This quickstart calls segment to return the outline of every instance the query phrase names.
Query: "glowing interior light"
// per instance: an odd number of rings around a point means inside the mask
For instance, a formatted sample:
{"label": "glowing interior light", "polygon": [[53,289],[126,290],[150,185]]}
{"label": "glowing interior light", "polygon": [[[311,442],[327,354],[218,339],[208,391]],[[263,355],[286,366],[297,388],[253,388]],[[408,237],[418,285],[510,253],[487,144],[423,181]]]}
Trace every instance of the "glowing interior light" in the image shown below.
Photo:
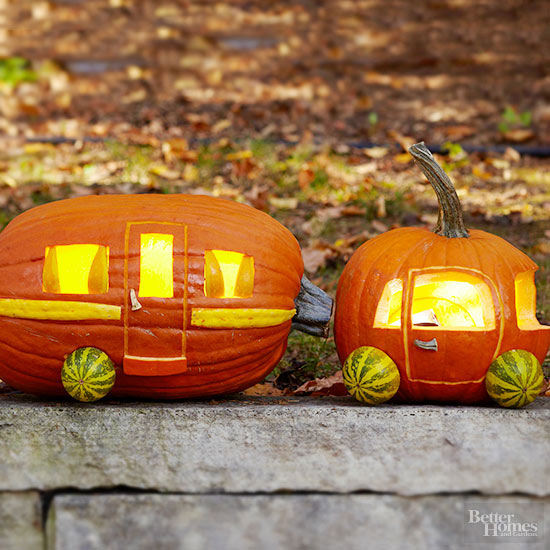
{"label": "glowing interior light", "polygon": [[393,326],[401,326],[401,310],[403,286],[403,281],[399,279],[392,279],[385,286],[376,311],[374,327]]}
{"label": "glowing interior light", "polygon": [[518,275],[515,280],[515,303],[518,326],[521,330],[539,329],[541,326],[536,317],[536,289],[534,279],[535,271],[528,271]]}
{"label": "glowing interior light", "polygon": [[254,263],[253,258],[242,253],[230,251],[216,250],[207,250],[205,253],[204,286],[205,295],[209,297],[222,298],[244,298],[252,296],[253,292],[254,276]]}
{"label": "glowing interior light", "polygon": [[164,298],[173,297],[174,293],[173,286],[173,244],[174,236],[170,234],[146,233],[141,234],[140,259],[140,274],[139,297],[153,297]]}
{"label": "glowing interior light", "polygon": [[[412,321],[415,326],[426,326],[442,328],[482,328],[491,329],[495,327],[495,316],[493,300],[489,286],[481,279],[473,275],[457,271],[449,271],[442,273],[427,273],[417,276],[414,280],[414,286],[412,298]],[[375,326],[401,326],[402,281],[396,279],[387,283],[378,306],[375,319]]]}
{"label": "glowing interior light", "polygon": [[104,246],[92,244],[75,244],[46,247],[43,274],[43,291],[52,293],[65,294],[98,294],[107,292],[109,283],[108,276],[109,248]]}

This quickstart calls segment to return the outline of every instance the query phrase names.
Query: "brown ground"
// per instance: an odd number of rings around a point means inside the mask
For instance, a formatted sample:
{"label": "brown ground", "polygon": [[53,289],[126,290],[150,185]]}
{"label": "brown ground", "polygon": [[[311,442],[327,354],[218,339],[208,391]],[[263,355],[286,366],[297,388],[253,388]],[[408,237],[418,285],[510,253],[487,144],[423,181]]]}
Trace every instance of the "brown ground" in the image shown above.
{"label": "brown ground", "polygon": [[[24,133],[53,135],[112,134],[111,121],[126,121],[157,135],[175,127],[188,138],[257,135],[297,140],[310,133],[322,141],[387,141],[390,130],[438,144],[448,140],[480,144],[523,142],[550,146],[550,7],[547,0],[437,0],[416,2],[395,0],[257,1],[210,1],[68,0],[62,1],[19,1],[11,7],[9,30],[3,53],[37,61],[48,60],[41,87],[27,86],[20,98],[22,106],[5,100],[2,110],[12,122],[25,123]],[[506,108],[530,115],[529,125],[514,121],[499,129]]]}

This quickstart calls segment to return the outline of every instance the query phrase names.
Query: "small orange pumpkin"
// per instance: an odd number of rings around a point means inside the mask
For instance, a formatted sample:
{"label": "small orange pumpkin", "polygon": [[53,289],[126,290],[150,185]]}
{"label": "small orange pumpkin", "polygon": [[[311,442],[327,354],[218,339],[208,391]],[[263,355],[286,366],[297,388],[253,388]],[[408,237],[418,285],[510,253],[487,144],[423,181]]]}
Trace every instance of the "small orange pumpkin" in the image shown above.
{"label": "small orange pumpkin", "polygon": [[410,152],[436,192],[439,203],[439,220],[433,232],[421,227],[395,229],[367,241],[352,256],[339,281],[336,298],[335,340],[342,363],[357,348],[370,345],[384,352],[398,365],[401,381],[396,398],[409,401],[437,401],[472,403],[487,400],[485,377],[491,363],[504,353],[516,349],[529,351],[542,363],[550,344],[550,327],[540,325],[536,318],[536,296],[534,274],[538,266],[524,254],[502,238],[480,230],[466,230],[458,197],[450,180],[421,142],[411,147]]}
{"label": "small orange pumpkin", "polygon": [[[116,364],[116,381],[111,394],[165,398],[201,396],[237,391],[259,381],[274,367],[284,352],[291,326],[320,336],[326,333],[331,312],[331,299],[303,277],[303,264],[298,243],[288,230],[264,213],[247,206],[216,198],[186,195],[123,195],[115,196],[93,196],[60,201],[35,208],[15,218],[0,235],[0,378],[15,388],[35,394],[64,395],[61,374],[64,358],[79,348],[98,348]],[[84,380],[87,365],[75,366]]]}

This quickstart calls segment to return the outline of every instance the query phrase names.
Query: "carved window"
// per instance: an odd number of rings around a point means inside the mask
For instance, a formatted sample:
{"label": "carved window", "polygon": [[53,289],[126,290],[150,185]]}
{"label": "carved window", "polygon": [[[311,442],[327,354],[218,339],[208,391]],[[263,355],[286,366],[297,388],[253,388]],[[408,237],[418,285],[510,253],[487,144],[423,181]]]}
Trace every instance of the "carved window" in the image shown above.
{"label": "carved window", "polygon": [[109,277],[108,273],[109,263],[109,247],[95,244],[74,244],[71,245],[46,246],[43,273],[43,291],[58,294],[98,294],[107,293],[109,288]]}
{"label": "carved window", "polygon": [[252,296],[254,283],[254,258],[238,252],[219,250],[206,250],[205,255],[204,280],[204,291],[206,296],[217,298],[247,298]]}

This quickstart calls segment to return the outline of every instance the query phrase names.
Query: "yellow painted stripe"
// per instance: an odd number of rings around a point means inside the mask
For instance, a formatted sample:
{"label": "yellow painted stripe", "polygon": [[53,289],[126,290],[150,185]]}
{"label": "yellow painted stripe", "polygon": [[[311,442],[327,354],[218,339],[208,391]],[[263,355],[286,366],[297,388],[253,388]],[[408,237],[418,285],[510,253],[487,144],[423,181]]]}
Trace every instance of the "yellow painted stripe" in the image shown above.
{"label": "yellow painted stripe", "polygon": [[281,324],[291,319],[296,313],[296,309],[286,310],[281,309],[223,308],[193,308],[191,318],[191,324],[198,327],[217,328],[258,328],[274,326]]}
{"label": "yellow painted stripe", "polygon": [[78,301],[44,300],[16,299],[0,299],[0,316],[29,319],[46,320],[56,320],[63,321],[97,319],[114,320],[119,320],[121,317],[121,307],[112,305]]}

